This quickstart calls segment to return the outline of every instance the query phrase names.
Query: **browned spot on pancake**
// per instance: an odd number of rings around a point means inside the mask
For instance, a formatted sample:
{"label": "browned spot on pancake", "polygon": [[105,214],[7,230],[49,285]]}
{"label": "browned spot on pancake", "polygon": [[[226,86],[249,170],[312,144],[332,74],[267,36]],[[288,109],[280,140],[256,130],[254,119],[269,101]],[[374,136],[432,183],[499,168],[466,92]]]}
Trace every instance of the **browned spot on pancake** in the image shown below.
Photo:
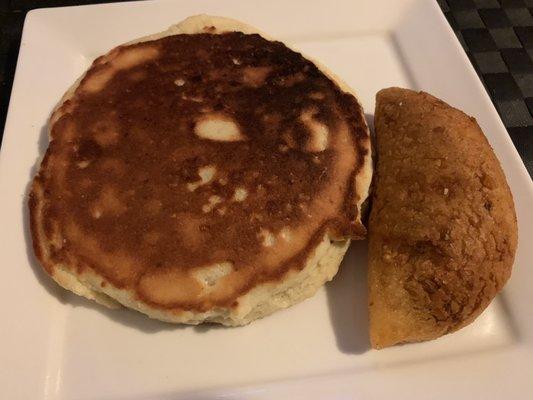
{"label": "browned spot on pancake", "polygon": [[120,249],[106,249],[105,244],[95,237],[87,232],[81,229],[73,223],[66,223],[64,227],[65,237],[67,240],[68,248],[71,252],[69,256],[72,265],[78,266],[82,270],[85,268],[90,268],[98,272],[115,285],[119,287],[124,287],[135,282],[137,276],[142,270],[142,266],[129,254]]}
{"label": "browned spot on pancake", "polygon": [[180,213],[175,216],[179,241],[185,245],[183,246],[189,246],[193,249],[202,245],[202,241],[205,237],[204,233],[207,227],[204,223],[205,218],[200,217],[193,214],[185,213]]}
{"label": "browned spot on pancake", "polygon": [[289,87],[301,82],[305,81],[306,77],[302,72],[299,72],[292,75],[282,77],[276,81],[276,84],[283,86],[289,86]]}
{"label": "browned spot on pancake", "polygon": [[[75,105],[72,100],[67,100],[57,108],[52,115],[50,119],[50,126],[54,126],[58,120],[62,115],[67,114],[73,111],[75,107]],[[52,138],[53,136],[53,130],[52,132]]]}
{"label": "browned spot on pancake", "polygon": [[159,239],[160,237],[160,233],[155,231],[151,231],[153,232],[148,232],[144,234],[144,239],[147,243],[151,245],[155,245]]}
{"label": "browned spot on pancake", "polygon": [[313,92],[309,94],[309,96],[310,98],[316,100],[321,100],[325,98],[325,95],[323,93],[319,92]]}
{"label": "browned spot on pancake", "polygon": [[[126,173],[127,169],[127,165],[123,160],[115,158],[108,158],[101,161],[101,168],[103,173],[109,173],[114,174],[118,176],[121,176]],[[88,163],[87,161],[84,163]],[[91,164],[86,164],[89,165]]]}
{"label": "browned spot on pancake", "polygon": [[[206,34],[172,36],[149,42],[120,47],[96,61],[67,105],[59,108],[52,129],[53,138],[38,176],[42,183],[43,212],[42,223],[50,240],[56,223],[67,243],[54,242],[58,250],[49,261],[91,269],[105,277],[110,284],[134,291],[138,299],[157,307],[179,310],[206,310],[212,307],[231,307],[242,294],[262,283],[283,278],[288,272],[300,270],[326,232],[339,239],[364,237],[364,228],[357,220],[355,177],[363,163],[368,136],[356,98],[343,92],[310,62],[278,42],[267,41],[259,36],[235,32],[218,35]],[[216,278],[214,285],[206,285],[195,275],[196,271],[229,262],[232,268]]]}
{"label": "browned spot on pancake", "polygon": [[80,188],[83,191],[81,192],[85,192],[89,190],[93,184],[92,178],[86,177],[79,182]]}
{"label": "browned spot on pancake", "polygon": [[133,81],[141,81],[141,80],[146,78],[146,73],[142,71],[135,71],[137,72],[133,72],[129,75],[129,79],[130,79]]}
{"label": "browned spot on pancake", "polygon": [[62,124],[62,126],[60,126],[58,130],[61,131],[61,139],[65,141],[66,142],[71,142],[75,139],[76,135],[76,127],[73,121],[69,120],[70,119],[66,119],[57,124]]}
{"label": "browned spot on pancake", "polygon": [[158,199],[151,199],[146,202],[144,209],[146,213],[153,216],[160,212],[162,206],[162,202]]}
{"label": "browned spot on pancake", "polygon": [[92,203],[91,209],[91,213],[94,218],[98,219],[104,215],[107,216],[116,216],[121,214],[125,212],[127,208],[123,201],[119,197],[117,189],[109,185],[104,187],[101,191],[97,200]]}

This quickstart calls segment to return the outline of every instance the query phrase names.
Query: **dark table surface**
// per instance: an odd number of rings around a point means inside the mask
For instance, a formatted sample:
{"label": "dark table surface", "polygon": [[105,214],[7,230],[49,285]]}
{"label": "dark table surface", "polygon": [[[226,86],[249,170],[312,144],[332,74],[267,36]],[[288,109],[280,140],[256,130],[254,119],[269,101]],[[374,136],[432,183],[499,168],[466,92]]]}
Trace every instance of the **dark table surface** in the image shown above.
{"label": "dark table surface", "polygon": [[[533,177],[533,0],[437,0],[441,8],[467,53],[478,74],[481,78],[529,172]],[[29,10],[36,8],[110,2],[106,1],[74,0],[0,0],[0,136],[3,131],[25,14]]]}

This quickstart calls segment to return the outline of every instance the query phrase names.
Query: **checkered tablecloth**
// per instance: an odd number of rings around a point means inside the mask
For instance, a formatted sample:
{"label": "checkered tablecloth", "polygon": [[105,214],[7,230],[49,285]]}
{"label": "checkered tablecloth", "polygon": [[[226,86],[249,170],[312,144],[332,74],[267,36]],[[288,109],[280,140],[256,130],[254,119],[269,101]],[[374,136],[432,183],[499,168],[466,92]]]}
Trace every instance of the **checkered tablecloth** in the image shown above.
{"label": "checkered tablecloth", "polygon": [[[436,0],[439,4],[487,89],[512,139],[529,171],[533,176],[533,9],[533,0]],[[107,2],[90,0],[0,0],[0,133],[2,132],[8,103],[25,13],[29,10],[37,7],[58,6]]]}

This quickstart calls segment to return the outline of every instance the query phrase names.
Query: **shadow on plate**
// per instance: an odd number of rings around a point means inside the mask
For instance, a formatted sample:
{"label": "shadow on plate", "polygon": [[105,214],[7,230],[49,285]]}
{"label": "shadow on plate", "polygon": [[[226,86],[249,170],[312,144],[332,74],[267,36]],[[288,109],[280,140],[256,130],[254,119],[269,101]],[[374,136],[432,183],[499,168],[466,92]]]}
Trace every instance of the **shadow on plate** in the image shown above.
{"label": "shadow on plate", "polygon": [[38,142],[39,156],[32,168],[28,177],[28,183],[25,190],[25,194],[21,205],[22,209],[24,235],[26,248],[26,253],[28,262],[31,267],[36,278],[49,294],[54,297],[61,303],[73,307],[82,307],[94,310],[102,314],[108,318],[123,325],[137,329],[147,333],[154,333],[166,330],[193,329],[197,332],[204,333],[214,329],[231,329],[231,328],[213,324],[204,324],[197,326],[191,326],[167,323],[152,319],[138,312],[126,308],[116,309],[109,309],[83,297],[74,294],[62,288],[51,279],[41,266],[36,257],[33,250],[30,223],[29,209],[27,204],[33,178],[39,169],[43,157],[49,144],[48,135],[48,125],[44,125],[41,129]]}
{"label": "shadow on plate", "polygon": [[338,349],[344,353],[353,354],[360,354],[370,350],[370,343],[368,331],[368,308],[367,285],[367,241],[358,241],[352,243],[343,261],[335,278],[326,285],[327,298],[331,322],[335,333]]}

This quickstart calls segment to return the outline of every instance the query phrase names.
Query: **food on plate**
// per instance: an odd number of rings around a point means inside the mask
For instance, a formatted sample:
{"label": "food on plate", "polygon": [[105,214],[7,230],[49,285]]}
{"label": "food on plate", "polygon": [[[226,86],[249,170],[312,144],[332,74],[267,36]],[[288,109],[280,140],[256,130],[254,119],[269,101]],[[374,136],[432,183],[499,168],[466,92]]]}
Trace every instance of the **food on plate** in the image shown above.
{"label": "food on plate", "polygon": [[121,304],[163,321],[195,324],[208,321],[229,325],[243,325],[312,296],[320,286],[334,276],[351,239],[362,239],[366,232],[361,222],[361,205],[366,199],[372,171],[369,134],[362,108],[348,87],[326,70],[281,43],[264,38],[251,27],[233,20],[203,15],[190,18],[164,32],[117,47],[98,59],[65,95],[50,118],[50,144],[33,184],[29,201],[34,249],[41,264],[56,282],[68,290],[111,307]]}
{"label": "food on plate", "polygon": [[390,87],[377,93],[375,115],[377,162],[372,208],[369,223],[369,293],[370,335],[373,348],[381,348],[400,343],[429,340],[459,329],[470,323],[485,309],[509,278],[517,244],[517,225],[512,196],[499,162],[475,119],[426,93]]}

